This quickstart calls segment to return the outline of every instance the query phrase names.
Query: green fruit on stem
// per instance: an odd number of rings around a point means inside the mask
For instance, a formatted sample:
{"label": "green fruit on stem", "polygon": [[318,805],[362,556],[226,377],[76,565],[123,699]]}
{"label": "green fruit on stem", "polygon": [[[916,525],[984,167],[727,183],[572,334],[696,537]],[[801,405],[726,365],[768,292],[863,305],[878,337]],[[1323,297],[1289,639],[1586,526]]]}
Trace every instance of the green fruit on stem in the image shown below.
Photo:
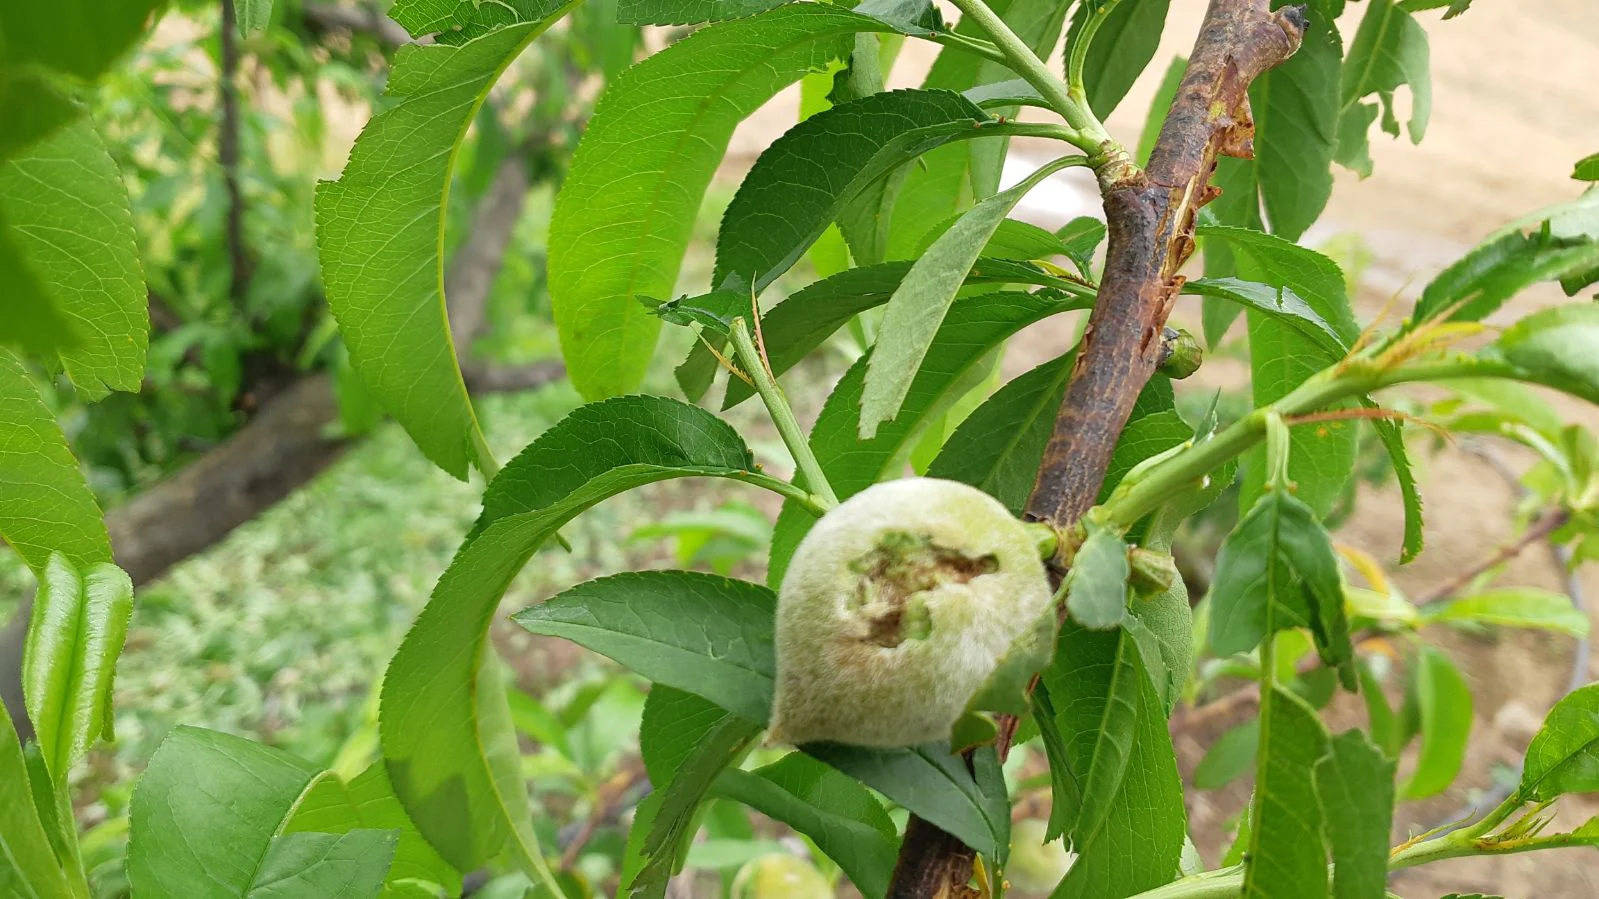
{"label": "green fruit on stem", "polygon": [[798,857],[784,853],[773,853],[753,859],[740,868],[734,879],[731,891],[732,899],[833,899],[834,892],[830,884],[812,864]]}
{"label": "green fruit on stem", "polygon": [[1008,864],[1004,872],[1005,878],[1016,892],[1031,895],[1049,895],[1071,867],[1074,857],[1059,840],[1046,842],[1047,825],[1044,821],[1029,818],[1013,823],[1011,834],[1011,848]]}
{"label": "green fruit on stem", "polygon": [[952,727],[1015,640],[1031,629],[1050,604],[1052,594],[1033,534],[999,502],[969,485],[937,479],[909,478],[872,486],[839,505],[815,525],[796,550],[780,588],[776,626],[776,686],[770,738],[795,744],[824,741],[893,748],[950,739]]}

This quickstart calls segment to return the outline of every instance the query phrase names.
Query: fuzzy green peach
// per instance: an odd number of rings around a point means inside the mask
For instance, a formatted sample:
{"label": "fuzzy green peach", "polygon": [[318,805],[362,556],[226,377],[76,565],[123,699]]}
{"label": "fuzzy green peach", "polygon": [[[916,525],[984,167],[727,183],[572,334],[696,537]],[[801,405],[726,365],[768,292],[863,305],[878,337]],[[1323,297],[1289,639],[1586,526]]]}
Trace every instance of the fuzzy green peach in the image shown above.
{"label": "fuzzy green peach", "polygon": [[781,586],[776,617],[776,686],[770,739],[792,743],[828,741],[875,747],[896,747],[949,739],[953,725],[1011,645],[1037,622],[1052,598],[1034,535],[998,501],[969,485],[937,479],[909,478],[876,485],[850,498],[818,521],[796,550]]}

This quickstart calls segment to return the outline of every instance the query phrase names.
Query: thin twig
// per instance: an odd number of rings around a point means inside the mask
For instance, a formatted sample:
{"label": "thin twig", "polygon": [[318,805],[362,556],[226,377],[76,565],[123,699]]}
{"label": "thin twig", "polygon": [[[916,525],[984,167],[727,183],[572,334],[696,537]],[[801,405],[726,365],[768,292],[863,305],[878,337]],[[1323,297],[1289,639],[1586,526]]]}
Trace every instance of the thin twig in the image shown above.
{"label": "thin twig", "polygon": [[234,0],[221,0],[222,8],[220,39],[220,80],[221,116],[219,136],[219,160],[228,201],[225,225],[225,236],[231,273],[230,277],[229,296],[235,308],[241,307],[248,290],[251,268],[244,232],[245,207],[239,177],[240,145],[240,123],[237,82],[240,55],[238,45],[238,27]]}
{"label": "thin twig", "polygon": [[1424,608],[1446,600],[1458,594],[1480,576],[1518,557],[1532,544],[1546,539],[1551,534],[1569,522],[1569,513],[1562,509],[1551,509],[1542,514],[1519,536],[1503,545],[1488,557],[1461,571],[1453,577],[1436,587],[1416,602],[1416,606]]}

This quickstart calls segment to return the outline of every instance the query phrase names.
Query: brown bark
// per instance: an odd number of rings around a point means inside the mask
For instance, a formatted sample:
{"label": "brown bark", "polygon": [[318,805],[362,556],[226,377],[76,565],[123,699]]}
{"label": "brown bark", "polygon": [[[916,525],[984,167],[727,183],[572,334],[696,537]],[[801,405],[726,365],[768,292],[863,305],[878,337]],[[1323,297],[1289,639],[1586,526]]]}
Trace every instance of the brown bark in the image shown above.
{"label": "brown bark", "polygon": [[[1254,78],[1290,57],[1298,48],[1306,25],[1301,7],[1287,7],[1272,13],[1266,0],[1211,0],[1186,71],[1146,169],[1138,170],[1122,152],[1112,153],[1097,167],[1108,227],[1107,257],[1099,291],[1026,511],[1027,518],[1069,528],[1094,504],[1118,438],[1145,383],[1156,369],[1164,324],[1184,280],[1177,272],[1193,252],[1195,215],[1217,192],[1209,183],[1218,154],[1250,156],[1252,133],[1247,91]],[[908,826],[888,894],[891,899],[966,899],[976,853],[958,840],[913,815]],[[1007,753],[1017,721],[1001,718],[998,750]],[[1056,564],[1051,572],[1057,586],[1066,572]]]}

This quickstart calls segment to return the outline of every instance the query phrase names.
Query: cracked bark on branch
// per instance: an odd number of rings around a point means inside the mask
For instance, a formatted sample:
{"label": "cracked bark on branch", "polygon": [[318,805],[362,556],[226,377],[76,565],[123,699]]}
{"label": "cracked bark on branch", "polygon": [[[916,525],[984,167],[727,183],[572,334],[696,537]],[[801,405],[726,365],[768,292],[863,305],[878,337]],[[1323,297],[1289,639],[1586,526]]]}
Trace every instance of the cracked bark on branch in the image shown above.
{"label": "cracked bark on branch", "polygon": [[[1116,442],[1145,383],[1157,367],[1162,330],[1184,279],[1177,272],[1193,251],[1196,211],[1219,193],[1209,182],[1218,155],[1251,156],[1253,128],[1248,106],[1248,87],[1257,76],[1288,59],[1298,48],[1306,25],[1301,7],[1271,11],[1267,0],[1211,0],[1184,76],[1146,169],[1139,170],[1120,147],[1110,148],[1097,167],[1108,227],[1107,258],[1100,288],[1026,511],[1026,517],[1062,528],[1072,525],[1094,504]],[[969,894],[975,854],[971,847],[914,815],[908,825],[888,894],[891,899],[962,899]],[[1001,718],[998,745],[1002,758],[1015,732],[1016,719]],[[1056,564],[1051,573],[1057,585],[1065,572]]]}

